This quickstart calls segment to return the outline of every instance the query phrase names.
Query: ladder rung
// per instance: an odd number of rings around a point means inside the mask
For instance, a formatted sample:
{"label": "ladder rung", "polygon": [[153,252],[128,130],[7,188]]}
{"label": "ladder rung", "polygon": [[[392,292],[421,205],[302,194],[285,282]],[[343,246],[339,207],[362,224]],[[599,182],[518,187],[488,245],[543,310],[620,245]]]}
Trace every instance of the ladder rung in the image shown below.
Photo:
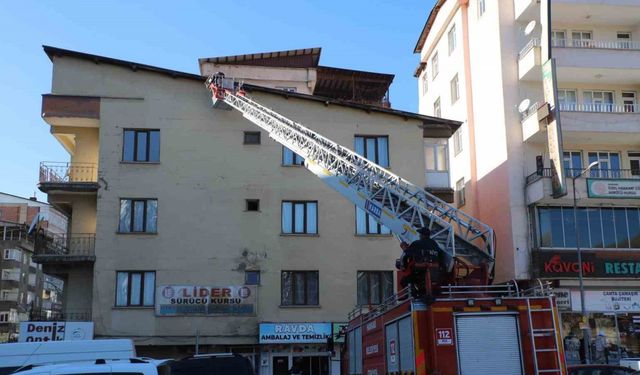
{"label": "ladder rung", "polygon": [[553,349],[535,349],[536,352],[555,352],[558,350],[551,348]]}
{"label": "ladder rung", "polygon": [[535,333],[544,332],[554,332],[556,331],[552,328],[535,328],[531,330]]}
{"label": "ladder rung", "polygon": [[544,308],[546,309],[530,309],[531,312],[550,312],[553,310],[549,308]]}
{"label": "ladder rung", "polygon": [[561,369],[542,369],[537,371],[539,372],[537,373],[551,373],[555,372],[560,373],[561,371]]}

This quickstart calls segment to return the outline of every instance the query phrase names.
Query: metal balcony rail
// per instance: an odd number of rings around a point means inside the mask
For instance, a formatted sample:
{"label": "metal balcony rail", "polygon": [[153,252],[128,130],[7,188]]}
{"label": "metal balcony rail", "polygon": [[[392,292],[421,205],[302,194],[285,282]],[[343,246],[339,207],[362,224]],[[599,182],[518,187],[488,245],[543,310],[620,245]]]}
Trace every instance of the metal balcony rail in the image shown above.
{"label": "metal balcony rail", "polygon": [[10,292],[6,293],[0,293],[0,301],[11,302],[16,302],[18,301],[19,293],[17,292]]}
{"label": "metal balcony rail", "polygon": [[0,240],[5,241],[31,241],[31,238],[27,235],[27,230],[24,226],[8,225],[4,225],[0,224]]}
{"label": "metal balcony rail", "polygon": [[527,53],[531,51],[534,47],[538,47],[541,45],[540,40],[540,39],[536,37],[537,38],[532,38],[519,53],[518,56],[518,60],[522,60]]}
{"label": "metal balcony rail", "polygon": [[537,113],[538,109],[545,103],[541,101],[540,102],[536,102],[530,106],[527,110],[521,113],[521,122],[523,122],[528,118],[533,115]]}
{"label": "metal balcony rail", "polygon": [[[615,179],[636,179],[640,178],[640,170],[636,169],[601,169],[593,168],[583,177],[592,178]],[[551,168],[544,168],[533,173],[526,177],[526,184],[528,185],[542,178],[550,178],[553,176],[553,172]],[[569,169],[565,169],[565,173],[567,177],[571,177],[576,176],[583,172],[583,169],[579,168],[571,168]]]}
{"label": "metal balcony rail", "polygon": [[75,234],[70,236],[64,235],[55,235],[44,239],[44,244],[37,247],[37,255],[56,255],[79,256],[91,256],[95,255],[95,234]]}
{"label": "metal balcony rail", "polygon": [[592,40],[586,40],[552,39],[552,46],[562,48],[568,47],[573,48],[581,48],[604,49],[627,50],[640,50],[640,41],[614,41]]}
{"label": "metal balcony rail", "polygon": [[36,311],[32,311],[30,314],[30,320],[33,321],[92,321],[92,313],[91,309],[70,309],[63,311],[48,311],[44,310]]}
{"label": "metal balcony rail", "polygon": [[562,111],[569,112],[584,112],[607,113],[636,113],[640,112],[640,106],[637,104],[627,104],[619,105],[612,103],[589,103],[585,104],[571,103],[560,103],[558,108]]}
{"label": "metal balcony rail", "polygon": [[95,163],[41,162],[40,165],[39,178],[39,182],[44,183],[63,183],[86,182],[97,182],[97,166]]}

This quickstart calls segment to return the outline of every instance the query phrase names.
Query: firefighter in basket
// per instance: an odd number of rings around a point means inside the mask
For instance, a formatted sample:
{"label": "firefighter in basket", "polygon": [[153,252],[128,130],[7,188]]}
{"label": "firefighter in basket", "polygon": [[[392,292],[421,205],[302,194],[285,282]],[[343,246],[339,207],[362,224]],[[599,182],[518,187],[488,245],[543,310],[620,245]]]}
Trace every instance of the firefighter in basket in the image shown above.
{"label": "firefighter in basket", "polygon": [[426,302],[433,302],[434,289],[442,282],[445,275],[446,261],[445,255],[436,241],[430,238],[431,233],[428,228],[424,227],[417,230],[420,235],[420,239],[408,244],[402,241],[401,246],[403,253],[400,259],[396,260],[396,268],[403,272],[404,276],[400,281],[402,288],[408,287],[410,294],[413,298],[424,298]]}

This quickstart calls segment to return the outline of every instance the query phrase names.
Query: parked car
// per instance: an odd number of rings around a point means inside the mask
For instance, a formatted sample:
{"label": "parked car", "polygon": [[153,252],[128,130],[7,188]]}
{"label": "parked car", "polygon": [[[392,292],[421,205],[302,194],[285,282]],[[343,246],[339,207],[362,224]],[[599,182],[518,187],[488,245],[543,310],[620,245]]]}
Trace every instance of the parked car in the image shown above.
{"label": "parked car", "polygon": [[22,375],[75,375],[98,374],[116,374],[129,375],[133,374],[140,375],[169,375],[171,371],[169,365],[170,361],[138,358],[112,360],[98,359],[94,361],[84,361],[50,365],[30,365],[18,370],[11,374]]}
{"label": "parked car", "polygon": [[209,354],[197,355],[181,359],[170,363],[171,371],[171,375],[254,375],[252,363],[248,359],[238,354],[228,353],[220,353],[218,354]]}
{"label": "parked car", "polygon": [[571,375],[631,375],[635,373],[635,370],[627,367],[613,365],[594,364],[590,365],[586,365],[568,366],[568,374]]}

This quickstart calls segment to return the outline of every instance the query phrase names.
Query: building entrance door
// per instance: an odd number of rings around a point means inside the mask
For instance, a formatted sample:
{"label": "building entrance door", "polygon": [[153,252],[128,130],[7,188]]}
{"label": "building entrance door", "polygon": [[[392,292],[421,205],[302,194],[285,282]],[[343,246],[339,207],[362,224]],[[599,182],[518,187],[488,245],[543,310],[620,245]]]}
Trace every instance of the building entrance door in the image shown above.
{"label": "building entrance door", "polygon": [[302,375],[329,375],[329,356],[294,356],[293,359],[294,366],[298,369]]}
{"label": "building entrance door", "polygon": [[287,356],[274,356],[273,359],[273,375],[288,375],[289,373],[289,357]]}

